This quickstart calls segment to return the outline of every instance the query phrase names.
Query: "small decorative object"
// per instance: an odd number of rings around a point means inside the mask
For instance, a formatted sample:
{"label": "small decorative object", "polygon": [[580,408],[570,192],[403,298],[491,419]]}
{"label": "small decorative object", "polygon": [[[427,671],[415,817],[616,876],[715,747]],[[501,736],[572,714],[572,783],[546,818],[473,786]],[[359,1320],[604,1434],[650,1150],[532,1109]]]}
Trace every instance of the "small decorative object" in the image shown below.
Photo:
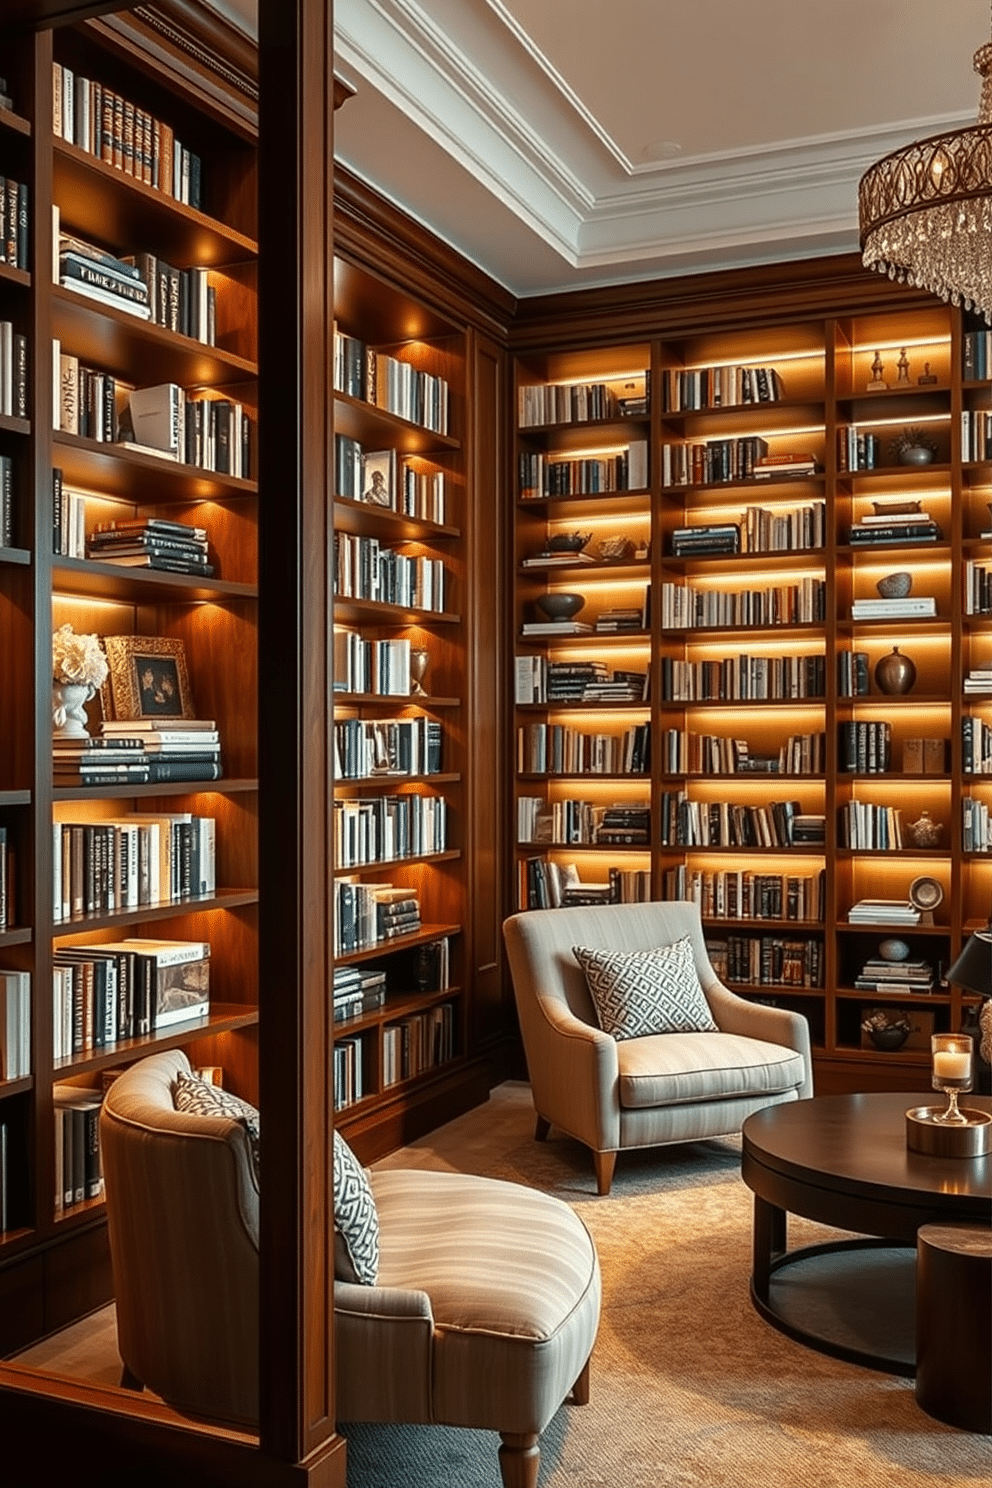
{"label": "small decorative object", "polygon": [[903,598],[909,595],[912,588],[912,575],[907,571],[898,571],[887,575],[877,582],[876,588],[883,598]]}
{"label": "small decorative object", "polygon": [[862,1021],[861,1027],[876,1048],[890,1051],[900,1049],[910,1034],[912,1027],[911,1019],[904,1013],[892,1013],[882,1010],[874,1010]]}
{"label": "small decorative object", "polygon": [[932,1087],[944,1093],[947,1103],[945,1107],[917,1107],[906,1112],[907,1146],[935,1156],[968,1158],[985,1155],[992,1144],[992,1116],[982,1110],[959,1107],[959,1097],[972,1089],[974,1078],[974,1041],[969,1033],[946,1033],[931,1035]]}
{"label": "small decorative object", "polygon": [[910,953],[910,946],[904,941],[894,937],[888,937],[878,945],[878,954],[884,961],[899,962],[909,959]]}
{"label": "small decorative object", "polygon": [[876,350],[871,369],[872,377],[865,387],[868,392],[888,390],[888,384],[883,377],[884,367],[880,353]]}
{"label": "small decorative object", "polygon": [[430,653],[423,647],[411,647],[410,654],[410,665],[411,695],[426,696],[426,690],[423,685],[423,681],[430,659]]}
{"label": "small decorative object", "polygon": [[973,1081],[973,1040],[969,1035],[955,1034],[936,1034],[931,1036],[932,1068],[932,1088],[943,1091],[948,1101],[944,1111],[934,1116],[934,1120],[945,1125],[964,1125],[968,1119],[958,1106],[959,1095],[971,1090]]}
{"label": "small decorative object", "polygon": [[105,681],[108,673],[108,662],[96,634],[76,634],[70,624],[64,624],[53,634],[53,736],[59,738],[88,738],[87,720],[84,707]]}
{"label": "small decorative object", "polygon": [[924,809],[917,821],[908,824],[908,829],[911,834],[915,845],[922,848],[937,847],[944,825],[933,821],[928,811]]}
{"label": "small decorative object", "polygon": [[537,606],[547,618],[553,621],[562,621],[574,618],[584,606],[585,598],[582,594],[562,592],[552,592],[538,597],[536,601]]}
{"label": "small decorative object", "polygon": [[627,561],[636,555],[636,545],[632,540],[623,536],[612,536],[602,540],[598,545],[597,550],[598,557],[605,561]]}
{"label": "small decorative object", "polygon": [[103,637],[110,674],[103,685],[102,698],[105,719],[142,720],[159,718],[194,719],[196,714],[193,706],[183,639],[179,638],[122,635]]}
{"label": "small decorative object", "polygon": [[934,924],[934,912],[942,902],[944,897],[944,890],[939,880],[929,875],[921,875],[911,882],[908,893],[909,900],[920,912],[919,925],[930,925]]}
{"label": "small decorative object", "polygon": [[900,652],[897,645],[890,653],[880,658],[874,669],[875,680],[881,691],[889,695],[898,695],[908,693],[916,683],[917,669],[911,658]]}
{"label": "small decorative object", "polygon": [[926,465],[931,463],[936,456],[938,447],[934,440],[922,428],[910,426],[905,428],[889,442],[889,450],[898,463],[905,465]]}
{"label": "small decorative object", "polygon": [[556,534],[549,536],[545,548],[545,552],[560,553],[579,553],[591,539],[592,533],[572,532],[574,533]]}
{"label": "small decorative object", "polygon": [[936,384],[938,380],[937,376],[931,373],[930,368],[931,365],[929,361],[925,361],[923,374],[917,378],[918,385],[929,385]]}
{"label": "small decorative object", "polygon": [[908,386],[910,382],[909,373],[909,361],[906,353],[906,349],[902,347],[897,366],[898,371],[897,386]]}
{"label": "small decorative object", "polygon": [[875,515],[894,518],[903,515],[919,513],[922,509],[920,500],[911,498],[902,498],[895,500],[888,499],[882,500],[873,500],[872,504]]}

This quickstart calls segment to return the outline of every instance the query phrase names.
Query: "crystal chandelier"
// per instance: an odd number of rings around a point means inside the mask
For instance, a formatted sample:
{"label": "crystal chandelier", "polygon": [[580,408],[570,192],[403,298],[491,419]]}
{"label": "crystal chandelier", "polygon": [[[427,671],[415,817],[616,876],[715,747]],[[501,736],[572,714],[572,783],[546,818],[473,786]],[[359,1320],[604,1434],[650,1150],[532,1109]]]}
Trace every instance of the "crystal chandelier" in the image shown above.
{"label": "crystal chandelier", "polygon": [[992,324],[992,60],[991,41],[975,52],[974,67],[984,80],[977,124],[920,140],[881,159],[864,174],[859,185],[860,240],[865,266],[981,313]]}

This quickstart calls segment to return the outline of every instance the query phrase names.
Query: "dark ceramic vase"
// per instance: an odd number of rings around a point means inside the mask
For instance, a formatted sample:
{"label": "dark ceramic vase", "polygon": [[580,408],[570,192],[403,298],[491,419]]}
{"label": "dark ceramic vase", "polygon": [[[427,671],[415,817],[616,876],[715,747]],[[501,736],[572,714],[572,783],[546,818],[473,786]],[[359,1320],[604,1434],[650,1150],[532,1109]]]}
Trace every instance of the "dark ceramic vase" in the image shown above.
{"label": "dark ceramic vase", "polygon": [[916,683],[917,669],[912,659],[899,652],[899,647],[894,647],[891,653],[881,658],[876,664],[874,671],[875,681],[882,692],[891,695],[908,693]]}

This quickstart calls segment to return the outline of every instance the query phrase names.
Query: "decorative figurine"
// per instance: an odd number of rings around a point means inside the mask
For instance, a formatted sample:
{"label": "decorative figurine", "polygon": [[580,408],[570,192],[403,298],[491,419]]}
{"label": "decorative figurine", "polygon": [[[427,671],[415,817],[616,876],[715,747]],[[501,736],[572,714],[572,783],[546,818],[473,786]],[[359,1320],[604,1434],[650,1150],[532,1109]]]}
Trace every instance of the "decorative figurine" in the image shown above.
{"label": "decorative figurine", "polygon": [[905,346],[901,351],[897,365],[898,371],[897,386],[907,386],[910,384],[909,371],[909,362]]}
{"label": "decorative figurine", "polygon": [[930,385],[938,383],[938,377],[930,372],[930,362],[925,360],[923,373],[918,379],[918,385]]}
{"label": "decorative figurine", "polygon": [[888,384],[883,376],[884,368],[880,353],[876,350],[871,369],[872,373],[872,378],[867,384],[866,390],[870,392],[875,391],[883,391],[888,389]]}

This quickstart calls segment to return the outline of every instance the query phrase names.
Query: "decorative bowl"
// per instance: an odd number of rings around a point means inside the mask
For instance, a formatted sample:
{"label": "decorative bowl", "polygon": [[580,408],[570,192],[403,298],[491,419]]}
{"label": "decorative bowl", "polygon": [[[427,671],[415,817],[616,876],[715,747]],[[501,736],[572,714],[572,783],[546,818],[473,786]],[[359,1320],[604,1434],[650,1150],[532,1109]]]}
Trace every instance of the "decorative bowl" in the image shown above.
{"label": "decorative bowl", "polygon": [[545,551],[554,553],[569,552],[579,553],[591,539],[592,533],[573,532],[575,533],[554,534],[549,537],[545,546]]}
{"label": "decorative bowl", "polygon": [[879,593],[883,598],[903,598],[910,594],[913,580],[912,574],[906,571],[901,571],[888,574],[877,582],[876,586]]}
{"label": "decorative bowl", "polygon": [[874,1047],[881,1050],[896,1050],[902,1047],[909,1035],[909,1030],[901,1027],[890,1026],[869,1029],[869,1036]]}
{"label": "decorative bowl", "polygon": [[910,445],[901,449],[898,456],[899,464],[921,466],[931,464],[935,457],[935,453],[931,448],[921,445]]}
{"label": "decorative bowl", "polygon": [[585,598],[582,594],[563,592],[553,592],[537,597],[536,604],[548,619],[554,621],[571,619],[580,612],[585,603]]}
{"label": "decorative bowl", "polygon": [[920,512],[922,508],[920,500],[911,498],[895,499],[872,500],[872,505],[876,516],[895,516]]}

